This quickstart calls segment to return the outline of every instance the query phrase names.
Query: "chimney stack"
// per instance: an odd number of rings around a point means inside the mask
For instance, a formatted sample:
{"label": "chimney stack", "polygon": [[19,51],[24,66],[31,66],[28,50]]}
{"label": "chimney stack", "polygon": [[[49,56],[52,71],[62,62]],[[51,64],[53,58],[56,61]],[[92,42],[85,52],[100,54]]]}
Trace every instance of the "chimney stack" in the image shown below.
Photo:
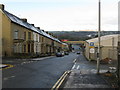
{"label": "chimney stack", "polygon": [[38,29],[40,29],[40,27],[35,27]]}
{"label": "chimney stack", "polygon": [[51,35],[53,34],[49,33],[50,36],[53,36]]}
{"label": "chimney stack", "polygon": [[30,24],[33,26],[34,26],[34,24]]}
{"label": "chimney stack", "polygon": [[0,9],[3,10],[4,10],[4,5],[2,4],[0,4]]}
{"label": "chimney stack", "polygon": [[48,33],[50,32],[46,31],[47,34],[50,34]]}
{"label": "chimney stack", "polygon": [[43,32],[45,31],[43,30],[42,30]]}
{"label": "chimney stack", "polygon": [[49,34],[53,37],[55,37],[53,33],[51,33]]}
{"label": "chimney stack", "polygon": [[25,22],[27,22],[27,19],[25,18],[20,19],[23,20]]}

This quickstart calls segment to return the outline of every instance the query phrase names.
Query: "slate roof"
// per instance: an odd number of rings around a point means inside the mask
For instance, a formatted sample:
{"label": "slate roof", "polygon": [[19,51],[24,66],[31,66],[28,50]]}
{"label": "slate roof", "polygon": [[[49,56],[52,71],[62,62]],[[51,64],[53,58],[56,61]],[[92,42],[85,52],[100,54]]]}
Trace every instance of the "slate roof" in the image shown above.
{"label": "slate roof", "polygon": [[[101,45],[106,46],[112,46],[112,44],[113,42],[110,42],[108,44],[107,40],[111,40],[112,41],[113,37],[114,38],[114,46],[118,46],[118,39],[119,41],[118,37],[119,39],[119,34],[111,34],[113,35],[109,35],[101,36],[100,40],[101,38],[100,42],[101,40]],[[97,46],[98,42],[98,38],[94,38],[92,39],[86,40],[86,42],[91,43],[89,42],[94,42]]]}
{"label": "slate roof", "polygon": [[38,33],[51,39],[56,41],[60,43],[63,43],[61,41],[56,38],[54,38],[54,37],[39,29],[32,25],[27,22],[24,21],[18,17],[10,13],[5,10],[3,10],[3,11],[11,21],[24,27]]}
{"label": "slate roof", "polygon": [[[112,35],[108,35],[102,36],[100,37],[101,41],[110,39],[114,37],[114,38],[117,37],[118,39],[118,34],[114,34]],[[98,38],[92,38],[94,39],[85,40],[88,42],[93,42],[97,43],[98,42]]]}

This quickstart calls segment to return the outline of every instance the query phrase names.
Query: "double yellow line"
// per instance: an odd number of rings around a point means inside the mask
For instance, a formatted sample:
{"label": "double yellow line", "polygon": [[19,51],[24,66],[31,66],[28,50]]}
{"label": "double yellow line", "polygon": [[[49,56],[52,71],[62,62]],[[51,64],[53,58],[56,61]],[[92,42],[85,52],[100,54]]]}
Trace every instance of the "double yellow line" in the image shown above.
{"label": "double yellow line", "polygon": [[52,90],[58,90],[68,75],[71,71],[68,71],[64,72],[64,73],[55,84],[51,89]]}
{"label": "double yellow line", "polygon": [[2,70],[14,67],[13,65],[7,64],[3,64],[8,66],[5,67],[0,69],[1,70]]}

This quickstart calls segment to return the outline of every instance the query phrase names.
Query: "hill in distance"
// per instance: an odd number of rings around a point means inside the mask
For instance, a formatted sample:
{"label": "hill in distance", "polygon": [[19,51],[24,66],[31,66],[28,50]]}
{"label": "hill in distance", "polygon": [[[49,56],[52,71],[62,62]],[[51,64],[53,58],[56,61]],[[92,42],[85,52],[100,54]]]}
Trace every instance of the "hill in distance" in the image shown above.
{"label": "hill in distance", "polygon": [[[97,37],[98,32],[96,31],[48,31],[48,32],[53,34],[55,36],[60,40],[66,39],[70,41],[84,41],[88,39]],[[117,34],[118,34],[118,31],[102,31],[101,33],[102,37],[104,35]]]}

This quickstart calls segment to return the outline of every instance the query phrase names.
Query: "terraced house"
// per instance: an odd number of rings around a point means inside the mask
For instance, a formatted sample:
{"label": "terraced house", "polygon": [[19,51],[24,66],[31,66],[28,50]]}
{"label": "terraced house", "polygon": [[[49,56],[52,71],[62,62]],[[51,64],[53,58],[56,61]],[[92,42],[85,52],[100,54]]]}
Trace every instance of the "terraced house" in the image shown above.
{"label": "terraced house", "polygon": [[1,39],[2,45],[1,50],[2,48],[2,52],[1,56],[10,56],[23,55],[40,56],[47,55],[51,55],[58,51],[62,50],[62,44],[64,44],[52,35],[45,31],[40,29],[40,27],[35,27],[34,24],[32,24],[28,23],[26,18],[24,18],[22,19],[10,13],[4,9],[4,5],[2,4],[0,4],[0,31],[2,32],[2,36]]}

